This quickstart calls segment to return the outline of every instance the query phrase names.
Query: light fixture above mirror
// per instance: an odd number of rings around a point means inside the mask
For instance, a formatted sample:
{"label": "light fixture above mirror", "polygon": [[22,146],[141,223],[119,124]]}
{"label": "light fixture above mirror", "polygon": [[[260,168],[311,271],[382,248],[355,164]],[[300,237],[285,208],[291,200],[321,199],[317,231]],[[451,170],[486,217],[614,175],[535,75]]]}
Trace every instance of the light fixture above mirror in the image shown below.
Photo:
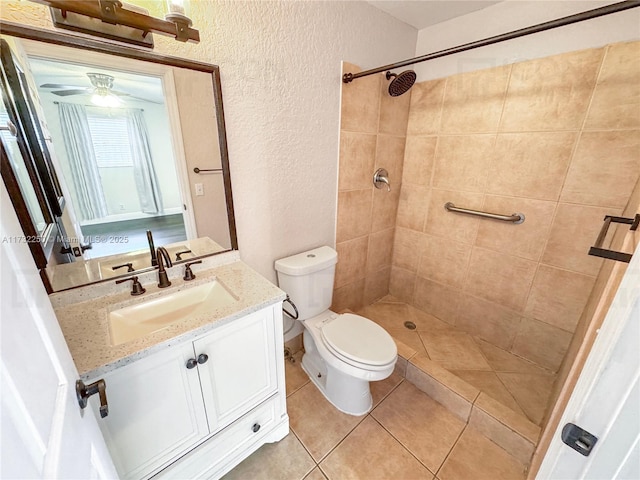
{"label": "light fixture above mirror", "polygon": [[117,0],[30,0],[33,2],[49,6],[51,10],[54,25],[57,27],[151,48],[154,46],[152,36],[148,33],[155,33],[174,37],[177,41],[198,43],[200,39],[198,30],[191,28],[193,22],[187,15],[187,0],[166,0],[167,10],[164,20],[150,16],[147,11],[139,7],[127,4]]}

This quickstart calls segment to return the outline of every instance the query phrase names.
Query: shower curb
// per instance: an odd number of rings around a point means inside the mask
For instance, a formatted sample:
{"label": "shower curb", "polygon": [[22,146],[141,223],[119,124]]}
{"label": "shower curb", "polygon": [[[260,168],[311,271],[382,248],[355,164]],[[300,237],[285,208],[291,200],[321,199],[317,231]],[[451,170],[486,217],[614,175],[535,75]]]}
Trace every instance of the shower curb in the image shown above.
{"label": "shower curb", "polygon": [[419,354],[412,348],[394,338],[398,348],[398,358],[395,370],[408,381],[439,403],[452,413],[495,443],[523,464],[529,465],[541,433],[541,428],[519,413],[512,410],[431,360],[425,355]]}

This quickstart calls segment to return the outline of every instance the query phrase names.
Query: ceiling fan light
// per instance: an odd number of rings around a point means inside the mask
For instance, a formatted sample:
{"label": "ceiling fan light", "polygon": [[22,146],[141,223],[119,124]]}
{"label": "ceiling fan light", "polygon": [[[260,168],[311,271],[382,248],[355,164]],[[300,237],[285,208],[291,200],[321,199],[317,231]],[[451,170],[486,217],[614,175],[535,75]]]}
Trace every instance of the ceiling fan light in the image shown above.
{"label": "ceiling fan light", "polygon": [[98,93],[94,93],[91,98],[91,103],[97,106],[103,107],[107,107],[111,108],[120,106],[122,102],[116,95],[110,94],[102,95]]}

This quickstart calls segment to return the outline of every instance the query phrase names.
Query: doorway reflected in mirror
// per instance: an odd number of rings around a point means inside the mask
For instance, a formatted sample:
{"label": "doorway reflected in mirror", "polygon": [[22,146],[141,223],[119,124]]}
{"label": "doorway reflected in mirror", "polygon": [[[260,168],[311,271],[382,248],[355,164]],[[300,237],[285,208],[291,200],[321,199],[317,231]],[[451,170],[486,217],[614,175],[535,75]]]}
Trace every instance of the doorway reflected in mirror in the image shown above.
{"label": "doorway reflected in mirror", "polygon": [[69,194],[68,199],[77,239],[70,239],[70,243],[91,244],[92,248],[85,252],[84,259],[96,258],[143,249],[147,246],[145,230],[152,230],[159,245],[187,240],[182,206],[184,202],[176,180],[178,176],[168,112],[166,108],[162,78],[86,64],[74,63],[27,56],[56,155],[58,175]]}

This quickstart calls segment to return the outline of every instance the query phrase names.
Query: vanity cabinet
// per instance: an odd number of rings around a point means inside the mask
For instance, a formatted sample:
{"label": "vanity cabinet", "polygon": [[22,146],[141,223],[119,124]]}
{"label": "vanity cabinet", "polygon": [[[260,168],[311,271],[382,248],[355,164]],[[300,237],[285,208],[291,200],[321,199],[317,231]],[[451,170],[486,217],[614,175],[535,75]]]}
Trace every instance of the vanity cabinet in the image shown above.
{"label": "vanity cabinet", "polygon": [[[279,440],[288,433],[284,385],[284,368],[280,303],[219,326],[194,340],[173,345],[102,376],[106,383],[109,416],[98,420],[120,477],[124,479],[143,479],[157,474],[157,478],[218,478],[265,442]],[[98,400],[92,397],[93,408],[98,411]]]}

